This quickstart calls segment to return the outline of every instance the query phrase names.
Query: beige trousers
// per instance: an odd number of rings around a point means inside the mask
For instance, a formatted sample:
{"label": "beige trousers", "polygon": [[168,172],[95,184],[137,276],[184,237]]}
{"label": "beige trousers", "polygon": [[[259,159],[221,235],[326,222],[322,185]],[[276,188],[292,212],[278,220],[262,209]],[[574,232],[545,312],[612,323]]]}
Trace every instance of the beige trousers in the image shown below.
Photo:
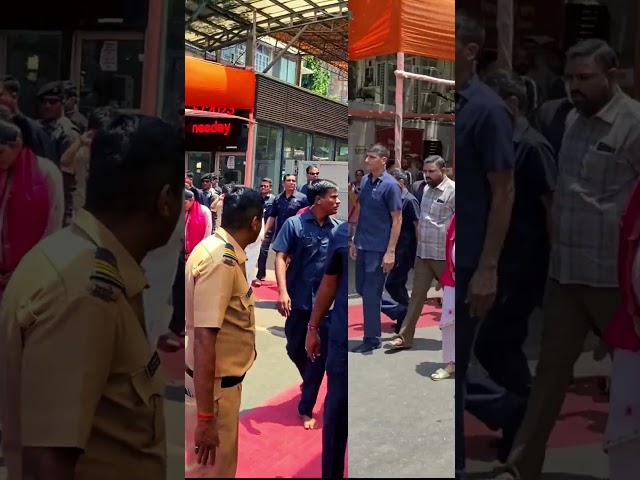
{"label": "beige trousers", "polygon": [[238,449],[239,415],[241,400],[242,384],[230,388],[219,389],[213,410],[217,412],[217,420],[219,435],[219,446],[216,450],[216,457],[214,466],[204,465],[198,465],[194,445],[194,435],[197,423],[197,406],[194,398],[185,396],[185,478],[235,478],[237,469]]}
{"label": "beige trousers", "polygon": [[434,279],[441,277],[447,267],[446,261],[433,260],[416,257],[414,268],[414,275],[412,291],[407,313],[398,336],[402,339],[405,346],[411,346],[414,339],[416,327],[426,301],[428,292],[432,285]]}
{"label": "beige trousers", "polygon": [[614,313],[620,302],[619,291],[613,288],[597,288],[579,285],[562,285],[554,280],[548,280],[543,307],[543,326],[540,356],[524,420],[517,435],[507,463],[518,471],[522,480],[539,480],[544,463],[547,443],[562,407],[575,363],[583,351],[584,343],[590,330],[596,328],[602,332],[613,317]]}

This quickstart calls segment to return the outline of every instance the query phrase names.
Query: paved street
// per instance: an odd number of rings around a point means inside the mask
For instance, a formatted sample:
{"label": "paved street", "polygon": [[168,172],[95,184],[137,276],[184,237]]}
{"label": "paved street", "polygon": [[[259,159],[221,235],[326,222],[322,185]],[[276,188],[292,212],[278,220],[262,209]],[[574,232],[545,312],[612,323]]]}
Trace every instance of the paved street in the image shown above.
{"label": "paved street", "polygon": [[[368,355],[349,353],[349,472],[351,478],[452,478],[454,469],[454,414],[453,410],[454,380],[433,382],[429,376],[442,365],[440,331],[434,321],[438,312],[424,314],[420,321],[414,346],[411,350],[392,353],[383,348]],[[361,300],[351,300],[350,315],[350,347],[357,345],[361,339]],[[383,345],[392,338],[391,329],[392,323],[383,317]],[[424,309],[434,312],[433,307]],[[432,290],[430,296],[438,295]]]}
{"label": "paved street", "polygon": [[[608,404],[606,398],[599,394],[596,387],[596,378],[607,373],[609,369],[609,361],[595,362],[590,351],[596,344],[595,337],[590,337],[586,343],[584,353],[577,363],[574,372],[576,380],[567,397],[562,412],[549,441],[545,465],[541,480],[606,480],[608,476],[607,457],[602,450],[602,436],[606,423],[608,411]],[[466,421],[468,467],[473,479],[484,480],[491,477],[487,474],[499,465],[494,459],[495,451],[488,446],[489,441],[497,436],[468,414]],[[530,334],[525,349],[530,361],[530,365],[534,373],[539,350],[541,330],[540,311],[534,313],[530,322]]]}

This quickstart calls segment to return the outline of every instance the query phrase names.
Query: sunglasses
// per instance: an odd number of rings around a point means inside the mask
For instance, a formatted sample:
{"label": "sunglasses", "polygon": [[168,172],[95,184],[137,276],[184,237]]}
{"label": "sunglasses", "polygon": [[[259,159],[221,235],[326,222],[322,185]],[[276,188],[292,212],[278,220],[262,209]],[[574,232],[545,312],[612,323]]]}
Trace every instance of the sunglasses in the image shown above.
{"label": "sunglasses", "polygon": [[310,173],[309,175],[315,176],[319,176],[319,172],[314,172],[316,173]]}
{"label": "sunglasses", "polygon": [[268,188],[271,186],[269,185],[260,185],[260,188]]}

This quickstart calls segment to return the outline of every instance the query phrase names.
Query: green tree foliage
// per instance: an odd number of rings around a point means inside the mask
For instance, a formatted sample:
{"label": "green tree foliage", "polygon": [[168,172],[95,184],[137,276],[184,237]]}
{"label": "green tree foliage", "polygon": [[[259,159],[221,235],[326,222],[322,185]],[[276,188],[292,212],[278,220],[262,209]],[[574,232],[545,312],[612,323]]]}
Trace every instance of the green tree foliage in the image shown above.
{"label": "green tree foliage", "polygon": [[313,71],[313,73],[302,76],[301,86],[323,96],[328,96],[330,81],[330,73],[324,68],[319,60],[312,56],[304,56],[303,63],[305,67]]}

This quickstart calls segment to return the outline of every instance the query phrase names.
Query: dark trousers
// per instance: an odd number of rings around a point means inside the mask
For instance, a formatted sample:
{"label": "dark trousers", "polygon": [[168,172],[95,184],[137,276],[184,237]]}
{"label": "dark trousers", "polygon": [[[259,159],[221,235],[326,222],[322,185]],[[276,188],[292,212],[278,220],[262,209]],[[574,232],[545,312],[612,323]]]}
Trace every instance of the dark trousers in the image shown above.
{"label": "dark trousers", "polygon": [[293,309],[285,322],[285,334],[287,341],[286,349],[289,357],[297,368],[303,381],[301,398],[298,407],[299,414],[311,417],[316,403],[320,387],[324,376],[328,345],[328,335],[330,324],[329,317],[324,320],[319,330],[321,345],[321,354],[319,358],[312,362],[307,355],[305,348],[307,329],[311,314],[308,310]]}
{"label": "dark trousers", "polygon": [[489,375],[492,380],[509,391],[523,397],[528,397],[532,379],[527,358],[523,350],[523,346],[528,335],[528,325],[529,319],[538,301],[538,289],[528,279],[532,277],[526,273],[522,274],[499,275],[500,286],[495,305],[483,321],[479,329],[475,343],[474,352],[477,359]]}
{"label": "dark trousers", "polygon": [[408,293],[407,284],[409,271],[413,268],[415,260],[415,251],[410,252],[398,252],[396,255],[396,264],[388,276],[385,285],[386,290],[394,301],[401,305],[408,307],[410,298]]}
{"label": "dark trousers", "polygon": [[345,470],[345,462],[348,434],[348,377],[347,354],[344,347],[330,342],[326,364],[327,378],[327,394],[325,399],[322,440],[322,478],[344,478]]}
{"label": "dark trousers", "polygon": [[184,287],[185,277],[185,264],[186,264],[184,252],[183,250],[179,255],[178,266],[172,289],[172,301],[173,311],[169,327],[172,332],[177,335],[181,335],[185,329],[185,291]]}
{"label": "dark trousers", "polygon": [[260,252],[257,263],[257,273],[256,277],[259,279],[264,279],[266,276],[266,264],[268,256],[270,244],[271,244],[273,237],[274,230],[273,229],[266,233],[261,244],[260,248]]}
{"label": "dark trousers", "polygon": [[382,297],[387,275],[383,270],[381,265],[384,253],[362,250],[358,250],[356,262],[356,291],[362,298],[363,306],[364,328],[364,342],[377,345],[381,343],[381,315]]}
{"label": "dark trousers", "polygon": [[501,416],[505,415],[506,396],[510,397],[506,391],[500,388],[492,382],[479,380],[475,373],[470,380],[469,385],[467,376],[474,342],[480,321],[479,317],[470,317],[466,298],[470,280],[474,270],[457,266],[456,271],[456,375],[455,388],[455,466],[458,477],[462,477],[466,464],[466,459],[464,429],[464,413],[466,405],[467,388],[469,388],[469,411],[481,421],[494,430],[505,427],[507,419],[501,420]]}

